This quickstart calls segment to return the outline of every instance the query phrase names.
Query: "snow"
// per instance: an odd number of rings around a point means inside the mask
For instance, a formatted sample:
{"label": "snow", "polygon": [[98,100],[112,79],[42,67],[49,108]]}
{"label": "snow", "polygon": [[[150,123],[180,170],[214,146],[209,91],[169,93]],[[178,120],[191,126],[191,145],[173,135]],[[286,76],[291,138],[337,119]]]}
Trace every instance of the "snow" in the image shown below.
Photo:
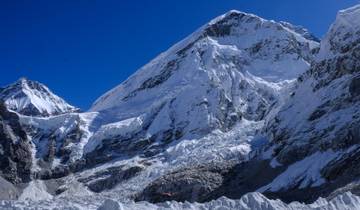
{"label": "snow", "polygon": [[[352,151],[358,147],[354,146],[350,148],[343,151],[339,151],[335,152],[330,150],[323,152],[317,152],[299,161],[294,163],[288,167],[285,171],[278,176],[270,183],[262,187],[257,190],[259,192],[267,192],[265,191],[277,192],[283,190],[290,189],[297,185],[301,189],[319,186],[327,182],[323,179],[321,175],[321,171],[326,165],[332,161],[342,157],[343,155]],[[278,166],[276,161],[275,163],[271,162],[271,166],[274,168]]]}
{"label": "snow", "polygon": [[[168,62],[175,59],[184,59],[179,57],[175,54],[195,42],[195,44],[192,49],[199,52],[212,49],[212,55],[206,59],[215,58],[219,55],[228,55],[227,61],[235,56],[240,60],[248,61],[251,66],[244,65],[241,67],[261,78],[267,79],[278,82],[287,79],[294,79],[298,74],[303,72],[309,67],[309,63],[296,55],[291,53],[282,53],[283,47],[289,47],[291,40],[297,40],[300,35],[292,31],[273,21],[268,21],[251,14],[242,13],[248,17],[233,29],[231,36],[221,37],[209,37],[201,38],[204,30],[223,19],[228,15],[238,11],[232,11],[227,14],[216,18],[208,24],[202,27],[194,33],[168,50],[140,69],[123,83],[102,96],[96,101],[91,109],[93,111],[100,111],[112,109],[121,110],[129,110],[130,113],[137,108],[140,103],[143,103],[142,111],[149,106],[148,99],[151,95],[136,103],[133,101],[126,102],[126,107],[122,99],[140,86],[142,82],[155,75],[159,74],[162,68]],[[176,76],[172,76],[165,87],[155,88],[155,91],[145,91],[149,94],[155,92],[162,94],[168,93],[176,88],[186,88],[187,84],[194,84],[200,76],[194,76],[201,73],[205,76],[210,74],[212,69],[219,71],[218,66],[211,67],[214,63],[204,60],[200,57],[193,57],[193,55],[188,55],[177,71]],[[263,47],[263,51],[254,56],[249,54],[246,50],[251,47],[267,40],[274,40]],[[304,39],[298,41],[302,43],[313,43],[313,41]],[[166,87],[171,85],[177,85],[169,90]],[[280,55],[280,59],[274,60],[275,55]],[[223,70],[214,74],[219,75],[223,74]],[[157,99],[160,100],[163,98],[158,96]]]}
{"label": "snow", "polygon": [[[107,192],[102,192],[103,196],[127,198],[142,191],[146,186],[159,177],[183,167],[195,166],[199,164],[214,163],[221,163],[225,161],[237,161],[240,159],[244,160],[253,148],[252,141],[256,136],[259,129],[263,126],[263,122],[245,121],[237,124],[230,132],[224,132],[217,130],[201,138],[185,139],[174,143],[168,146],[164,152],[150,159],[141,158],[137,156],[130,158],[117,159],[82,172],[73,177],[69,177],[69,183],[66,185],[73,185],[72,178],[79,177],[85,178],[93,175],[100,171],[106,170],[107,168],[123,166],[139,166],[145,168],[140,174],[133,178],[116,186],[115,188]],[[145,167],[141,164],[144,162],[151,163]]]}
{"label": "snow", "polygon": [[[224,197],[205,203],[176,202],[174,201],[156,204],[141,202],[136,203],[132,201],[119,202],[112,199],[103,198],[101,200],[96,196],[81,199],[71,203],[67,200],[58,199],[54,199],[39,201],[32,201],[28,200],[24,201],[0,201],[0,208],[8,210],[24,210],[41,209],[45,210],[50,209],[94,210],[141,210],[145,209],[152,210],[195,210],[216,209],[251,210],[249,209],[264,210],[345,210],[357,210],[360,205],[360,198],[348,192],[329,200],[321,198],[311,204],[305,204],[297,202],[294,202],[287,204],[279,200],[270,200],[260,193],[250,193],[245,195],[241,198],[236,200],[232,200]],[[94,202],[100,202],[102,204],[94,204]]]}
{"label": "snow", "polygon": [[[101,126],[88,141],[85,147],[85,153],[92,151],[102,145],[103,141],[118,136],[135,133],[147,125],[145,132],[147,136],[152,136],[167,130],[182,127],[182,137],[166,146],[165,151],[152,158],[151,163],[142,173],[133,179],[119,185],[109,194],[120,194],[125,197],[139,192],[154,179],[182,167],[207,163],[244,160],[254,148],[258,147],[254,141],[264,124],[262,113],[258,111],[262,103],[275,109],[277,105],[271,104],[277,101],[283,101],[287,93],[286,89],[292,86],[295,78],[309,68],[309,62],[304,56],[288,52],[284,53],[284,49],[291,48],[293,43],[304,44],[310,52],[310,46],[318,45],[314,41],[301,38],[299,34],[273,21],[265,20],[254,15],[245,14],[245,19],[233,29],[230,35],[225,37],[202,37],[205,30],[236,11],[232,11],[227,14],[217,18],[165,52],[143,67],[124,82],[99,98],[89,111],[100,112],[97,118],[101,118]],[[221,130],[222,117],[229,108],[223,101],[230,100],[235,110],[227,115],[234,116],[241,112],[242,117],[230,130]],[[114,166],[135,164],[141,161],[137,156],[132,158],[118,160],[114,163],[105,164],[81,174],[87,176],[108,167]],[[164,69],[171,71],[170,76],[153,87],[142,88],[144,83],[163,73]],[[259,52],[254,54],[249,53],[249,49],[260,42],[264,43]],[[183,56],[177,53],[190,45]],[[174,67],[167,67],[171,62],[175,62]],[[269,43],[265,40],[274,40]]]}
{"label": "snow", "polygon": [[349,28],[353,29],[353,31],[356,31],[360,29],[360,22],[359,24],[360,18],[360,5],[356,5],[352,7],[344,10],[340,10],[338,13],[338,17],[339,21],[343,24],[346,24],[346,27]]}
{"label": "snow", "polygon": [[48,200],[53,198],[53,196],[48,193],[46,187],[46,185],[40,180],[33,180],[35,181],[31,181],[29,184],[23,191],[19,198],[19,201],[28,200],[35,201]]}
{"label": "snow", "polygon": [[246,157],[252,149],[252,142],[258,132],[263,126],[263,122],[256,122],[244,120],[228,132],[222,132],[218,130],[215,131],[210,134],[198,139],[185,139],[169,147],[164,154],[168,159],[169,163],[169,169],[181,166],[201,164],[213,162],[220,162],[240,159]]}
{"label": "snow", "polygon": [[143,121],[142,121],[141,117],[136,117],[113,123],[104,125],[95,133],[93,135],[88,141],[90,142],[84,146],[84,153],[88,153],[94,150],[99,146],[101,146],[103,140],[110,139],[114,137],[121,136],[125,136],[130,133],[132,133],[138,131],[142,128]]}
{"label": "snow", "polygon": [[299,188],[313,187],[318,186],[326,182],[321,176],[320,170],[325,166],[332,160],[339,156],[338,154],[332,151],[328,151],[323,153],[319,152],[307,157],[304,159],[293,164],[288,167],[286,171],[285,171],[277,177],[269,184],[256,190],[260,192],[270,191],[275,192],[283,190],[289,189],[300,184]]}
{"label": "snow", "polygon": [[329,59],[339,54],[339,49],[343,46],[357,40],[357,36],[356,33],[359,33],[360,29],[360,5],[357,5],[350,8],[343,10],[339,11],[335,21],[331,26],[328,32],[324,38],[321,42],[321,46],[320,51],[318,56],[318,60]]}
{"label": "snow", "polygon": [[[219,117],[226,109],[222,103],[221,93],[225,92],[225,98],[233,103],[237,110],[229,115],[235,115],[236,111],[240,113],[246,113],[250,110],[256,110],[262,100],[271,100],[263,97],[272,97],[274,98],[281,97],[277,95],[278,90],[284,87],[283,85],[267,82],[246,72],[239,71],[234,63],[226,61],[230,58],[241,53],[236,47],[219,45],[215,40],[207,39],[195,45],[201,50],[206,50],[201,59],[197,54],[189,55],[180,65],[178,70],[161,86],[151,89],[138,92],[137,95],[125,101],[121,99],[137,88],[126,89],[132,85],[138,83],[137,74],[143,74],[144,70],[139,72],[134,75],[135,81],[127,81],[117,89],[112,91],[109,96],[103,96],[107,100],[99,103],[104,104],[104,108],[111,105],[108,109],[100,110],[100,117],[104,119],[105,123],[103,128],[89,140],[89,146],[94,141],[105,139],[103,133],[116,125],[127,119],[135,119],[141,117],[147,122],[151,123],[146,133],[150,136],[162,131],[170,129],[175,125],[180,125],[185,124],[183,140],[189,140],[195,142],[210,131],[219,127],[220,121]],[[249,116],[244,117],[243,123],[250,121],[258,117],[256,112],[251,111]],[[236,89],[242,82],[248,85],[245,90],[240,90]],[[230,150],[249,150],[241,146],[235,146]],[[96,147],[88,146],[89,152]],[[217,59],[221,61],[221,65],[217,64]],[[98,110],[97,105],[95,105],[94,111]],[[152,71],[150,68],[146,74]],[[209,141],[198,141],[204,143]],[[106,125],[109,122],[110,128]],[[191,132],[192,131],[198,131],[197,133]],[[205,62],[205,66],[201,63]]]}
{"label": "snow", "polygon": [[[79,140],[76,144],[72,143],[71,142],[68,146],[72,152],[69,160],[74,161],[81,158],[84,153],[84,147],[88,142],[91,136],[93,136],[94,130],[98,130],[99,126],[97,119],[98,113],[94,112],[89,112],[85,113],[68,113],[54,116],[46,117],[38,117],[19,115],[20,122],[23,126],[28,128],[31,134],[27,136],[33,144],[32,154],[35,159],[43,157],[46,153],[42,152],[47,150],[47,146],[48,142],[44,140],[40,141],[38,133],[47,134],[51,133],[59,139],[64,139],[67,134],[72,131],[78,127],[82,134]],[[60,160],[56,159],[55,158],[53,165],[54,168]]]}
{"label": "snow", "polygon": [[[155,136],[159,133],[176,128],[181,128],[183,136],[177,140],[164,147],[165,151],[148,160],[137,156],[113,161],[78,174],[82,177],[88,177],[97,172],[110,167],[125,165],[136,165],[142,162],[151,162],[150,166],[146,166],[143,172],[132,179],[120,184],[105,194],[112,196],[128,197],[139,192],[152,181],[179,168],[200,164],[217,162],[245,160],[251,151],[259,146],[253,143],[264,124],[264,120],[258,120],[262,114],[257,111],[263,102],[268,107],[275,101],[282,101],[284,90],[293,84],[293,80],[301,73],[308,69],[310,64],[303,56],[283,52],[283,48],[289,48],[289,42],[283,40],[297,41],[309,45],[314,41],[300,39],[297,34],[277,23],[265,20],[249,14],[247,19],[256,18],[240,24],[229,37],[204,37],[200,39],[205,29],[223,18],[221,17],[206,25],[143,67],[123,83],[108,92],[96,101],[90,111],[98,113],[95,120],[98,128],[94,129],[84,148],[84,153],[88,153],[100,147],[104,141],[122,136],[129,136],[143,129],[147,136]],[[235,109],[228,116],[236,116],[241,113],[243,118],[235,123],[234,127],[226,131],[221,129],[222,117],[228,109],[225,100],[230,101]],[[167,67],[171,72],[170,77],[151,88],[141,88],[146,81],[162,74]],[[254,55],[250,54],[248,48],[265,40],[275,40],[264,45],[261,52]],[[190,43],[191,47],[181,56],[176,53],[187,47]],[[175,68],[167,65],[175,61]]]}
{"label": "snow", "polygon": [[[268,21],[253,15],[246,14],[246,19],[234,29],[229,37],[204,37],[199,39],[207,28],[225,18],[226,15],[215,19],[143,67],[124,82],[99,98],[90,110],[99,113],[98,118],[102,119],[102,126],[89,140],[84,152],[89,152],[97,148],[105,140],[118,135],[127,135],[128,131],[135,132],[142,126],[150,124],[146,129],[146,136],[153,136],[159,133],[176,128],[181,128],[183,136],[166,147],[165,152],[156,157],[164,162],[158,165],[154,164],[145,174],[158,172],[157,175],[151,175],[151,179],[182,166],[207,162],[241,159],[246,157],[255,146],[251,143],[263,125],[263,121],[257,120],[263,116],[259,110],[262,105],[269,106],[276,101],[282,101],[283,95],[283,90],[292,85],[295,78],[309,68],[309,62],[300,55],[290,53],[284,53],[284,48],[288,48],[290,43],[298,41],[306,46],[314,41],[298,38],[299,34],[273,21]],[[234,109],[228,116],[237,116],[240,112],[243,118],[229,131],[222,131],[221,126],[224,120],[220,117],[229,109],[224,101],[229,100],[233,105]],[[171,72],[170,76],[156,86],[145,89],[141,88],[146,81],[162,74],[164,69],[174,60],[176,64],[174,68],[170,67]],[[259,53],[252,54],[247,50],[260,42],[265,42]],[[177,53],[191,44],[183,56]],[[140,118],[142,123],[127,123]],[[267,44],[266,40],[275,40]],[[139,180],[146,180],[140,176]],[[126,160],[121,163],[126,164]]]}
{"label": "snow", "polygon": [[58,196],[59,198],[63,198],[65,199],[71,197],[75,195],[79,197],[83,197],[92,196],[94,195],[94,193],[87,189],[83,184],[78,182],[74,180],[71,180],[71,182],[65,183],[62,187],[68,190]]}
{"label": "snow", "polygon": [[[77,110],[76,108],[68,104],[62,99],[50,91],[47,87],[42,84],[28,80],[24,78],[21,78],[15,83],[4,88],[0,93],[0,97],[4,102],[9,109],[21,113],[28,109],[32,109],[31,105],[42,115],[48,116],[61,113],[72,112]],[[34,115],[38,115],[35,112]]]}
{"label": "snow", "polygon": [[[314,92],[314,88],[317,83],[315,79],[310,77],[300,84],[302,85],[297,88],[292,97],[284,102],[278,114],[276,115],[280,122],[278,126],[277,130],[281,131],[285,129],[292,132],[291,138],[289,137],[288,142],[297,141],[298,144],[306,144],[315,131],[320,132],[323,130],[328,130],[326,136],[333,138],[344,127],[350,122],[352,121],[351,117],[359,112],[356,105],[352,106],[345,106],[340,109],[332,111],[331,114],[325,114],[319,119],[312,121],[308,120],[311,115],[320,107],[328,101],[339,101],[339,97],[343,97],[344,91],[347,91],[348,85],[351,75],[345,75],[342,77],[334,80],[329,84],[329,88],[322,88]],[[270,125],[274,122],[270,121],[266,123]],[[334,125],[337,125],[332,129],[328,129]],[[302,139],[301,142],[297,140]],[[310,129],[313,132],[309,132]]]}

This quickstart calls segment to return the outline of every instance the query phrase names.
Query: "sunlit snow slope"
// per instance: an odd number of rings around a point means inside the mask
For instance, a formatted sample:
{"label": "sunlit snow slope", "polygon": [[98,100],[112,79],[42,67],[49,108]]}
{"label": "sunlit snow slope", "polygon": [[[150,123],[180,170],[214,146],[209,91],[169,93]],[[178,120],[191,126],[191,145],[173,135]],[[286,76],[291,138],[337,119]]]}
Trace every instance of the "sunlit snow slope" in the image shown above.
{"label": "sunlit snow slope", "polygon": [[21,114],[32,116],[48,116],[71,112],[78,111],[78,109],[72,106],[67,103],[62,99],[54,94],[45,86],[37,82],[32,81],[22,78],[15,83],[1,89],[0,92],[0,100],[4,101],[6,105],[9,109],[17,112]]}

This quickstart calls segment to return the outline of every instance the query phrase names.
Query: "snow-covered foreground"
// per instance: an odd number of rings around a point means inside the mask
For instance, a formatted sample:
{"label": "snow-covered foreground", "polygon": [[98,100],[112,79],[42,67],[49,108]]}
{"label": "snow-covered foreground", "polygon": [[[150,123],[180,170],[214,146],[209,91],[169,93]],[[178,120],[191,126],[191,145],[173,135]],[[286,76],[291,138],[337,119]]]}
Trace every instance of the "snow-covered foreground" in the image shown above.
{"label": "snow-covered foreground", "polygon": [[179,210],[185,209],[192,210],[217,209],[225,210],[230,209],[248,210],[252,209],[261,210],[337,210],[355,210],[359,209],[360,203],[360,198],[350,193],[345,193],[336,197],[330,201],[322,198],[311,204],[305,204],[297,202],[294,202],[287,204],[279,200],[272,200],[268,199],[260,193],[250,193],[237,200],[233,200],[223,197],[207,203],[191,203],[187,202],[183,203],[179,202],[169,202],[157,204],[153,204],[146,202],[142,202],[136,203],[131,201],[127,202],[119,202],[104,198],[103,202],[98,202],[98,199],[91,197],[84,197],[71,203],[67,200],[58,199],[54,200],[45,200],[37,202],[28,200],[26,201],[0,201],[0,209],[8,210],[19,209],[19,210],[26,209],[44,209],[85,210],[141,210],[145,209],[154,210],[164,210],[168,209]]}

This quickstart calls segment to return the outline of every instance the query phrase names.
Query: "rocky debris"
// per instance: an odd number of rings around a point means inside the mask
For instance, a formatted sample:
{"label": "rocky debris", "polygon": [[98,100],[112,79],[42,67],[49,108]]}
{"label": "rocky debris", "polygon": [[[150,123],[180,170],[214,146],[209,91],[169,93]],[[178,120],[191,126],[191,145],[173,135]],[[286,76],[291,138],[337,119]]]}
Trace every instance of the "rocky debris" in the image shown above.
{"label": "rocky debris", "polygon": [[[148,150],[150,145],[154,142],[154,138],[147,139],[142,137],[135,134],[133,137],[121,138],[123,137],[115,137],[111,139],[106,139],[101,146],[95,150],[86,154],[85,159],[86,163],[86,167],[90,167],[123,157],[129,157],[137,155],[145,155]],[[156,152],[150,155],[159,153]]]}
{"label": "rocky debris", "polygon": [[60,194],[69,189],[65,188],[66,183],[66,179],[61,179],[61,178],[59,179],[53,179],[45,180],[41,180],[44,184],[46,187],[46,191],[51,195],[55,196]]}
{"label": "rocky debris", "polygon": [[71,171],[71,167],[67,165],[60,165],[53,168],[42,168],[40,171],[34,172],[33,177],[37,179],[48,180],[52,179],[56,179],[64,177],[72,173],[77,172],[75,171]]}
{"label": "rocky debris", "polygon": [[[288,166],[282,166],[272,167],[268,160],[254,160],[233,165],[214,167],[214,165],[194,167],[178,170],[172,173],[166,175],[156,180],[149,185],[136,197],[136,201],[148,201],[152,203],[158,203],[175,200],[181,202],[187,201],[194,202],[207,202],[225,196],[231,199],[238,199],[247,193],[257,191],[272,181],[286,170]],[[289,203],[295,201],[310,203],[314,202],[320,197],[333,197],[349,190],[355,194],[359,194],[358,185],[353,181],[358,179],[358,173],[353,171],[358,169],[357,163],[352,165],[353,172],[349,170],[342,173],[332,170],[333,173],[339,176],[337,179],[331,179],[326,176],[326,170],[331,168],[327,165],[322,173],[324,178],[329,181],[322,185],[314,187],[299,187],[302,180],[294,181],[288,188],[277,191],[264,191],[263,193],[269,198],[280,199],[285,202]],[[341,165],[346,168],[353,163],[347,164],[346,160]]]}
{"label": "rocky debris", "polygon": [[253,161],[238,163],[240,164],[228,163],[214,164],[182,169],[177,170],[158,179],[145,188],[143,192],[137,196],[136,200],[139,201],[144,200],[154,203],[158,203],[173,200],[181,202],[185,201],[196,202],[205,202],[225,196],[232,199],[237,199],[249,192],[253,192],[273,179],[285,169],[282,166],[275,169],[270,166],[268,161],[260,160],[253,160]]}
{"label": "rocky debris", "polygon": [[145,168],[138,166],[133,166],[129,167],[125,166],[121,166],[119,167],[112,167],[108,168],[105,170],[97,172],[94,175],[90,175],[89,177],[79,179],[78,181],[85,184],[91,191],[98,193],[102,192],[102,191],[111,189],[115,187],[120,183],[126,181],[131,178],[135,176],[143,170]]}
{"label": "rocky debris", "polygon": [[187,201],[194,202],[205,201],[208,195],[222,184],[223,180],[223,173],[226,173],[226,169],[222,168],[217,168],[213,166],[205,166],[201,167],[184,169],[179,170],[164,176],[155,181],[146,188],[136,199],[137,201],[144,200],[154,203],[158,203],[166,201],[174,200],[182,202]]}

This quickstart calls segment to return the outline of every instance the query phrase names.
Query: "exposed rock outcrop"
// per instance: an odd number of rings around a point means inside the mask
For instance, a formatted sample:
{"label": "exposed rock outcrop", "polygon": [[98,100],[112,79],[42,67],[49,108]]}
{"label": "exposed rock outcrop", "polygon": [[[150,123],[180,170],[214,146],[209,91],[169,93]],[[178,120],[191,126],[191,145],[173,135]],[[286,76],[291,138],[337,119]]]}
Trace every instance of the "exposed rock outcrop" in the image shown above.
{"label": "exposed rock outcrop", "polygon": [[4,102],[0,102],[0,168],[1,176],[10,182],[15,184],[30,181],[31,169],[32,163],[31,148],[31,144],[28,139],[19,122],[19,118],[16,113],[9,112],[3,103]]}

